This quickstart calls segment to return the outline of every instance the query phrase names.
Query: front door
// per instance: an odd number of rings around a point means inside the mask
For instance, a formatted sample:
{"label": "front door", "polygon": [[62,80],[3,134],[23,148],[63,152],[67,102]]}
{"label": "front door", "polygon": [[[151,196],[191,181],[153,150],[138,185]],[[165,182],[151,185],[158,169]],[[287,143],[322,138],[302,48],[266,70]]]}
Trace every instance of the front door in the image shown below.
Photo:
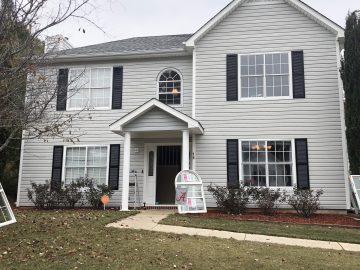
{"label": "front door", "polygon": [[181,171],[181,146],[177,145],[171,145],[167,146],[157,146],[157,155],[156,178],[156,204],[161,205],[175,205],[175,183],[174,183],[176,175]]}
{"label": "front door", "polygon": [[156,162],[157,146],[155,145],[149,144],[145,146],[145,159],[144,157],[145,163],[145,169],[144,173],[145,175],[144,179],[145,181],[144,192],[143,199],[144,197],[144,202],[148,205],[155,205],[156,197]]}

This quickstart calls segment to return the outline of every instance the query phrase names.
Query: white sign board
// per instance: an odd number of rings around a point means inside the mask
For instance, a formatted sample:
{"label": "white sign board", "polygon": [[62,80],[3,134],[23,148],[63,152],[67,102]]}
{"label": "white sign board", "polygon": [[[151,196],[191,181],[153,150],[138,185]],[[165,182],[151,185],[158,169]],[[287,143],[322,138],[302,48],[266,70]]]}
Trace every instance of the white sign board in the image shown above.
{"label": "white sign board", "polygon": [[16,222],[16,220],[11,208],[4,191],[2,186],[0,182],[0,227],[2,227]]}
{"label": "white sign board", "polygon": [[180,214],[191,213],[206,213],[207,211],[205,199],[204,194],[203,184],[200,176],[196,172],[189,170],[183,170],[176,176],[175,180],[176,196],[175,201],[178,206],[178,210]]}
{"label": "white sign board", "polygon": [[354,176],[350,176],[350,182],[354,198],[353,202],[353,205],[357,214],[359,214],[360,202],[360,176],[352,175]]}

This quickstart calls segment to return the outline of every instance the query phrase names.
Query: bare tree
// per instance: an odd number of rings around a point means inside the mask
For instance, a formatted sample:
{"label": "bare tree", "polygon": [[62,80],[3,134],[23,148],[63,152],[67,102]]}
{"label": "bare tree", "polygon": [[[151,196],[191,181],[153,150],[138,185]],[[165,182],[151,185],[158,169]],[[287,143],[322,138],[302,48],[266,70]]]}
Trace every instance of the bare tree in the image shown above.
{"label": "bare tree", "polygon": [[79,113],[55,112],[57,71],[48,67],[52,65],[52,61],[57,58],[55,52],[44,53],[44,43],[39,40],[48,29],[60,24],[71,17],[88,19],[83,14],[91,8],[91,0],[65,0],[59,1],[54,14],[47,15],[46,21],[43,14],[47,14],[50,1],[54,4],[54,0],[0,0],[0,134],[0,154],[12,141],[20,138],[22,131],[28,130],[28,138],[48,139],[57,137],[69,141],[77,140],[78,136],[71,132],[72,123]]}

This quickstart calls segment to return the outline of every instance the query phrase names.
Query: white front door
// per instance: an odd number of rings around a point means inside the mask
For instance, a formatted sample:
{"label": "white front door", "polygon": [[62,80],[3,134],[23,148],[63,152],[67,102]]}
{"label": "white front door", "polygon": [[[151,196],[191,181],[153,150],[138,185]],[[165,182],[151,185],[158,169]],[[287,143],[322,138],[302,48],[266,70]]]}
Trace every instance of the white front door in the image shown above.
{"label": "white front door", "polygon": [[143,199],[147,206],[148,205],[155,205],[156,197],[156,170],[157,150],[157,146],[152,144],[146,144],[145,147],[145,155],[144,159],[145,163],[144,169],[145,167],[144,174],[144,186]]}

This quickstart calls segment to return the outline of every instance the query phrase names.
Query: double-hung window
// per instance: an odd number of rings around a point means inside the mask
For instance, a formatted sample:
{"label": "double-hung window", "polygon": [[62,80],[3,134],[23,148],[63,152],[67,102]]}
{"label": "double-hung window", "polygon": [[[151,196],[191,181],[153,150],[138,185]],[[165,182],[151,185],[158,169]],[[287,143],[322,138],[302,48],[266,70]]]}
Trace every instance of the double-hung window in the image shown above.
{"label": "double-hung window", "polygon": [[108,146],[86,146],[82,147],[66,147],[65,164],[65,177],[64,181],[66,185],[82,177],[86,176],[97,181],[98,184],[107,184],[108,160]]}
{"label": "double-hung window", "polygon": [[106,68],[95,68],[79,69],[81,68],[70,69],[69,80],[68,103],[67,107],[71,110],[76,110],[85,108],[104,109],[110,109],[111,105],[112,85],[112,68],[104,67]]}
{"label": "double-hung window", "polygon": [[264,187],[290,187],[294,185],[293,169],[293,160],[294,162],[293,153],[293,143],[291,140],[287,141],[278,141],[273,140],[269,141],[241,141],[241,172],[243,181],[245,186]]}
{"label": "double-hung window", "polygon": [[290,97],[292,92],[290,77],[291,77],[290,62],[290,53],[270,53],[266,54],[239,55],[240,69],[240,96],[242,99],[251,98],[280,97]]}

